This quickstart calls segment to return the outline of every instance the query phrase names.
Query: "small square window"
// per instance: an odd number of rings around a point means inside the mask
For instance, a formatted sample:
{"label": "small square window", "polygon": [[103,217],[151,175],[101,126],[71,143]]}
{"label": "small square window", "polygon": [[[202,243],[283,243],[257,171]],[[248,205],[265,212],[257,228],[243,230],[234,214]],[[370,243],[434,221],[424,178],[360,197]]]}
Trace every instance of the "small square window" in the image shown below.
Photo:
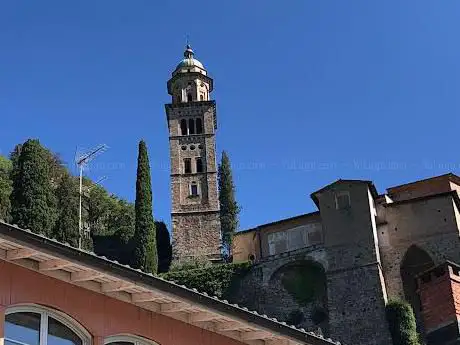
{"label": "small square window", "polygon": [[336,193],[335,198],[336,209],[338,210],[342,209],[346,209],[350,208],[351,204],[350,195],[348,191],[344,191]]}

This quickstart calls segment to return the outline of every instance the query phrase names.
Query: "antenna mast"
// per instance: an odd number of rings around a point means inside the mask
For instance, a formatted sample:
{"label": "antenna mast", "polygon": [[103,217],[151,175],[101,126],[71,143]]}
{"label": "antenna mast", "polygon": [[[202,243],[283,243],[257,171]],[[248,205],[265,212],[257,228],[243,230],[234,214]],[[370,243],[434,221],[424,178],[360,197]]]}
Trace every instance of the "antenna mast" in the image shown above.
{"label": "antenna mast", "polygon": [[[79,241],[78,245],[80,250],[82,247],[83,232],[82,219],[82,203],[83,185],[82,187],[83,170],[87,165],[91,161],[99,155],[105,152],[108,148],[108,145],[102,144],[76,158],[76,163],[79,169]],[[100,179],[97,184],[101,182]]]}

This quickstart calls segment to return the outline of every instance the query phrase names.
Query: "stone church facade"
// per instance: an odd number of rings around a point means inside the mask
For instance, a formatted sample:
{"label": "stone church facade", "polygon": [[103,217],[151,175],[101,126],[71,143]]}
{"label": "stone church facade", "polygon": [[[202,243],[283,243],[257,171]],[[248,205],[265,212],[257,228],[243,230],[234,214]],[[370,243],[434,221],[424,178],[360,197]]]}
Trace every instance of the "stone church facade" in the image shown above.
{"label": "stone church facade", "polygon": [[[391,341],[385,316],[385,306],[390,298],[405,298],[415,310],[419,331],[426,336],[436,331],[431,320],[427,328],[424,322],[417,278],[420,274],[449,260],[460,263],[460,178],[452,173],[390,188],[383,194],[379,194],[371,181],[353,180],[339,180],[311,194],[318,211],[266,224],[238,233],[233,242],[233,261],[238,262],[250,260],[255,264],[234,290],[231,302],[235,302],[299,327],[318,332],[348,344],[388,345]],[[213,83],[202,63],[195,58],[193,50],[187,45],[183,60],[177,65],[167,85],[171,103],[165,105],[169,131],[171,167],[172,219],[173,253],[175,261],[198,256],[220,260],[221,246],[215,136],[217,126],[215,101],[211,99]]]}
{"label": "stone church facade", "polygon": [[[390,298],[404,298],[411,304],[416,315],[419,330],[425,337],[438,329],[424,326],[421,303],[416,278],[422,273],[447,261],[460,262],[460,177],[453,174],[448,174],[387,189],[386,194],[378,194],[372,182],[357,180],[338,180],[311,195],[319,211],[267,224],[239,233],[234,240],[234,262],[251,260],[255,263],[252,271],[241,282],[236,300],[262,312],[310,330],[320,330],[326,335],[348,344],[390,344],[385,314],[385,305]],[[302,292],[302,286],[308,286],[315,282],[308,293]]]}

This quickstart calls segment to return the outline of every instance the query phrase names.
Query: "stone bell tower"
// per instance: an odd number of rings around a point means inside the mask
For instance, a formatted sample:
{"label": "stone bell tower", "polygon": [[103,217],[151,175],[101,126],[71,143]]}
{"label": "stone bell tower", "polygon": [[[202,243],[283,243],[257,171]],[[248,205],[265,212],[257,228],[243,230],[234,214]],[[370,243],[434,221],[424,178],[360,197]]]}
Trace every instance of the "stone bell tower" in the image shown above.
{"label": "stone bell tower", "polygon": [[216,103],[210,97],[213,87],[213,83],[202,63],[195,59],[193,50],[187,45],[184,56],[173,72],[171,78],[167,83],[168,92],[172,98],[171,103],[165,105],[169,131],[171,166],[172,218],[173,256],[175,260],[196,256],[206,256],[213,261],[220,258],[221,233],[217,179],[215,132],[217,128],[216,113]]}

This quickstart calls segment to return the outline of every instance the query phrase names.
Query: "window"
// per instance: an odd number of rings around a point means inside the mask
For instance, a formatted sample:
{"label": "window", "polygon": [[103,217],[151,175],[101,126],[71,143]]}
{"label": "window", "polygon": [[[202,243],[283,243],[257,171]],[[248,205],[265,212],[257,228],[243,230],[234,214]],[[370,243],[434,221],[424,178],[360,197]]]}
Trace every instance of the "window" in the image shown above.
{"label": "window", "polygon": [[201,134],[203,131],[202,122],[201,118],[197,118],[196,121],[196,132],[197,134]]}
{"label": "window", "polygon": [[194,119],[189,119],[189,134],[195,134],[195,127],[194,123],[195,125]]}
{"label": "window", "polygon": [[132,335],[115,335],[117,336],[112,336],[105,339],[104,344],[105,345],[158,345],[157,343],[141,337]]}
{"label": "window", "polygon": [[190,191],[190,195],[193,196],[198,196],[198,186],[196,182],[192,182],[191,184]]}
{"label": "window", "polygon": [[351,205],[350,199],[350,195],[348,191],[342,191],[336,193],[335,198],[336,209],[338,210],[343,209],[348,209]]}
{"label": "window", "polygon": [[200,94],[200,101],[204,101],[204,94]]}
{"label": "window", "polygon": [[35,306],[17,306],[6,310],[4,330],[5,345],[89,345],[91,337],[81,326],[64,314],[43,307]]}
{"label": "window", "polygon": [[181,134],[183,135],[187,135],[187,121],[184,119],[182,119],[180,123],[181,130]]}
{"label": "window", "polygon": [[203,171],[203,165],[201,157],[197,157],[196,160],[196,172],[198,173],[202,173]]}
{"label": "window", "polygon": [[189,93],[187,95],[187,102],[192,102],[192,95],[193,94]]}
{"label": "window", "polygon": [[191,169],[191,159],[189,158],[185,158],[184,161],[184,173],[189,174],[192,172]]}

